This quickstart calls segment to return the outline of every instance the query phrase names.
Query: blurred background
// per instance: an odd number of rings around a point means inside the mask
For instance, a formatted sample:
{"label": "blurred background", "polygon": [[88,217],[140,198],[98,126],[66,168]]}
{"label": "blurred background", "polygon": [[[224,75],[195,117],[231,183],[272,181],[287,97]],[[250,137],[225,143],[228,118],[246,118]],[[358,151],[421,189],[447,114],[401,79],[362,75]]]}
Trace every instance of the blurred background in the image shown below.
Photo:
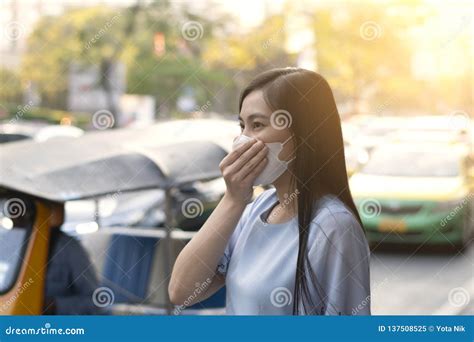
{"label": "blurred background", "polygon": [[[25,141],[40,143],[59,138],[80,139],[91,132],[122,129],[138,130],[157,126],[161,141],[177,141],[184,136],[212,136],[227,150],[238,132],[238,93],[257,73],[274,67],[297,66],[320,72],[332,86],[342,121],[346,159],[352,192],[360,211],[372,250],[372,314],[473,314],[472,298],[474,294],[472,233],[474,229],[473,80],[473,3],[469,1],[402,0],[398,1],[246,0],[236,1],[104,1],[3,0],[0,4],[2,35],[0,42],[0,142],[5,145]],[[66,220],[62,230],[78,238],[90,255],[101,284],[111,291],[113,311],[121,313],[155,313],[165,294],[153,260],[161,258],[160,252],[149,249],[154,256],[144,264],[139,257],[134,265],[109,265],[118,252],[103,253],[111,243],[109,233],[100,238],[101,226],[137,228],[140,234],[164,224],[163,193],[159,190],[148,190],[66,203]],[[199,215],[176,214],[176,225],[184,232],[197,231],[226,190],[221,179],[208,182],[196,182],[180,189],[177,213],[187,199],[198,199]],[[150,273],[137,284],[129,275],[137,273]],[[209,306],[220,308],[223,302],[222,292]],[[124,240],[119,250],[137,249]],[[8,265],[9,255],[3,255],[3,263]]]}

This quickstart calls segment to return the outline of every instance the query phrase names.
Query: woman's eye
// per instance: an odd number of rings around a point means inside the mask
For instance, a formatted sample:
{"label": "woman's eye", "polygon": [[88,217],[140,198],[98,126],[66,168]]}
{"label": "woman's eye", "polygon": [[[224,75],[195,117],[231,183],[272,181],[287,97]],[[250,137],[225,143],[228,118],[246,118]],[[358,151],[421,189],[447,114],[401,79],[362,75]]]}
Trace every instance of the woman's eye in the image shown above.
{"label": "woman's eye", "polygon": [[263,127],[263,124],[259,122],[254,122],[253,124],[253,128],[256,129]]}
{"label": "woman's eye", "polygon": [[239,123],[239,126],[242,132],[244,129],[244,125],[241,123]]}

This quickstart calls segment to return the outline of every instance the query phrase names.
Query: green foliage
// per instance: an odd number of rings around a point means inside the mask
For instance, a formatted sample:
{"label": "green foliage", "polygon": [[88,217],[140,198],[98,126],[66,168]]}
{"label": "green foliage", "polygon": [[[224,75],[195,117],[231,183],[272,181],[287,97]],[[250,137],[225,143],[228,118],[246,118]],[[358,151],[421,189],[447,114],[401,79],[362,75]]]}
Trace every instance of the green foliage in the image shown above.
{"label": "green foliage", "polygon": [[8,104],[2,104],[2,110],[6,111],[1,118],[3,121],[7,122],[11,120],[27,120],[38,121],[53,124],[60,124],[62,120],[66,118],[70,120],[73,125],[86,129],[90,124],[90,113],[64,111],[41,107],[19,106],[7,103]]}
{"label": "green foliage", "polygon": [[0,98],[2,102],[6,102],[21,103],[22,99],[22,87],[20,78],[19,74],[14,71],[4,68],[0,68]]}
{"label": "green foliage", "polygon": [[[57,18],[45,17],[37,25],[28,40],[28,49],[22,67],[22,78],[36,83],[41,91],[45,104],[57,108],[65,108],[68,69],[72,62],[82,65],[100,65],[105,61],[117,60],[125,63],[127,70],[127,93],[154,95],[159,105],[169,105],[172,109],[184,83],[198,90],[198,100],[206,99],[228,80],[221,71],[208,68],[201,60],[201,49],[213,35],[213,31],[222,24],[218,21],[210,21],[187,12],[175,14],[167,1],[159,1],[151,4],[145,9],[135,11],[131,8],[119,10],[103,7],[95,7],[70,11]],[[182,24],[195,19],[202,27],[202,35],[197,41],[190,41],[183,39]],[[162,56],[157,56],[154,51],[154,36],[157,31],[165,35],[166,53]]]}
{"label": "green foliage", "polygon": [[70,11],[64,15],[57,17],[44,17],[39,22],[28,39],[28,49],[24,57],[21,72],[22,80],[30,80],[37,84],[45,104],[57,107],[65,107],[65,95],[67,91],[67,81],[69,67],[72,62],[84,65],[98,65],[103,58],[110,58],[113,54],[114,49],[120,39],[120,34],[123,30],[125,14],[103,7],[97,7]]}
{"label": "green foliage", "polygon": [[[283,12],[266,17],[258,27],[248,32],[241,29],[233,17],[221,15],[206,16],[213,8],[201,10],[202,15],[195,14],[183,3],[177,6],[165,0],[127,8],[95,7],[71,10],[58,17],[43,17],[37,24],[27,41],[27,51],[23,59],[19,76],[7,70],[0,70],[1,83],[8,83],[0,91],[0,99],[4,102],[21,102],[21,91],[28,82],[34,82],[41,94],[43,107],[66,109],[68,70],[71,64],[103,66],[107,62],[120,61],[126,65],[127,93],[151,95],[156,99],[158,116],[170,116],[177,112],[176,102],[185,87],[191,87],[196,95],[198,106],[210,103],[210,110],[222,112],[235,112],[238,92],[256,74],[269,68],[294,65],[297,57],[289,54],[284,48],[292,32],[288,24],[291,12],[299,7],[288,1]],[[316,38],[315,45],[318,71],[328,79],[339,102],[351,103],[355,113],[359,102],[368,103],[372,111],[382,108],[421,107],[435,110],[440,102],[445,106],[455,107],[460,103],[464,109],[472,105],[472,70],[459,77],[449,75],[442,79],[430,81],[414,79],[411,68],[411,59],[417,47],[411,45],[410,31],[422,24],[426,18],[433,15],[429,6],[423,5],[423,11],[415,11],[419,2],[404,1],[384,7],[374,2],[367,2],[364,6],[348,3],[305,8],[305,15]],[[155,54],[154,39],[156,33],[164,35],[165,51],[162,55]],[[445,39],[452,47],[461,44],[460,51],[469,45],[468,35],[464,33],[465,42],[451,35]],[[189,24],[195,24],[195,36],[187,37],[184,29]],[[107,81],[103,77],[97,86],[106,89]]]}
{"label": "green foliage", "polygon": [[[394,92],[404,88],[410,83],[410,46],[408,46],[404,37],[407,33],[406,19],[389,16],[384,9],[379,6],[364,5],[366,6],[347,6],[341,11],[330,9],[317,10],[314,17],[313,26],[317,41],[316,46],[318,53],[318,62],[321,73],[326,76],[340,98],[349,100],[356,103],[363,98],[370,100],[384,94],[387,100],[392,96]],[[398,100],[404,96],[398,93]]]}

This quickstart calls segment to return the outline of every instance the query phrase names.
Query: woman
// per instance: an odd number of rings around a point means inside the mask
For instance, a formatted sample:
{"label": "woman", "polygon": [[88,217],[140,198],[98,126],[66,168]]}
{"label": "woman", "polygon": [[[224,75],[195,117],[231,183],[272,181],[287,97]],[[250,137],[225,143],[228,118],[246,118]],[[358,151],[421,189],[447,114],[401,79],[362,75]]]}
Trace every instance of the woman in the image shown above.
{"label": "woman", "polygon": [[[370,291],[369,250],[360,219],[348,186],[340,119],[332,92],[326,80],[317,73],[298,68],[271,69],[259,75],[242,91],[239,104],[242,135],[234,142],[235,149],[223,159],[220,166],[227,188],[222,200],[200,230],[181,252],[176,261],[169,285],[169,293],[173,304],[188,306],[204,300],[226,285],[227,295],[226,314],[245,315],[339,315],[370,314]],[[264,191],[251,203],[253,185],[271,183],[274,188]]]}

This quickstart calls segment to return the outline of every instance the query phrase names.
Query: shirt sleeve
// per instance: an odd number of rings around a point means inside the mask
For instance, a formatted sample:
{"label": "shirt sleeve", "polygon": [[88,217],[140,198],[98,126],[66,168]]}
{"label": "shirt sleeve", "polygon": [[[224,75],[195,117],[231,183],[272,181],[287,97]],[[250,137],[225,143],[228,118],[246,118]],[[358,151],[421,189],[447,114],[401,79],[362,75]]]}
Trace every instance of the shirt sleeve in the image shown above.
{"label": "shirt sleeve", "polygon": [[311,296],[318,296],[318,303],[323,303],[318,313],[326,315],[370,315],[370,250],[364,233],[358,221],[351,212],[331,212],[315,227],[317,233],[308,253],[310,263],[316,277],[315,290]]}
{"label": "shirt sleeve", "polygon": [[230,238],[226,246],[224,253],[221,257],[217,265],[216,272],[224,276],[227,274],[228,266],[230,262],[233,251],[236,243],[239,237],[243,227],[247,221],[247,220],[252,202],[246,206],[243,212],[241,217],[238,222],[235,229]]}

